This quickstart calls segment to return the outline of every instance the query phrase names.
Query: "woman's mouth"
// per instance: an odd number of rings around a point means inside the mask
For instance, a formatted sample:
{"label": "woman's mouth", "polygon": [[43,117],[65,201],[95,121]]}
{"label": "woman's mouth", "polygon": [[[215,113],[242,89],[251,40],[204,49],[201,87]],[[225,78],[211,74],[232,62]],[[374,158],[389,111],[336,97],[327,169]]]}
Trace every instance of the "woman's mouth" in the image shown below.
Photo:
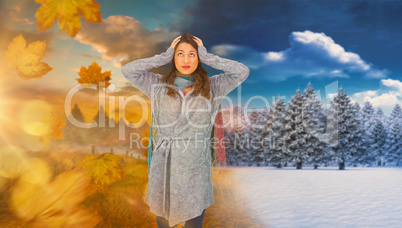
{"label": "woman's mouth", "polygon": [[191,68],[189,67],[191,66],[182,66],[182,68],[187,69]]}

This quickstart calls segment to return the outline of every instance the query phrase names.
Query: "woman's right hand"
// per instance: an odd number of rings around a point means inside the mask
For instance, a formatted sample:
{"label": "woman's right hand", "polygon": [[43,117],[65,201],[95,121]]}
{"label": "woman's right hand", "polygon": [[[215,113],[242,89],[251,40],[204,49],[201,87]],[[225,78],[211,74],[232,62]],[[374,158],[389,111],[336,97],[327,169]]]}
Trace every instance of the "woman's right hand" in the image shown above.
{"label": "woman's right hand", "polygon": [[177,36],[179,37],[175,38],[171,44],[171,47],[175,48],[176,44],[180,41],[181,36]]}

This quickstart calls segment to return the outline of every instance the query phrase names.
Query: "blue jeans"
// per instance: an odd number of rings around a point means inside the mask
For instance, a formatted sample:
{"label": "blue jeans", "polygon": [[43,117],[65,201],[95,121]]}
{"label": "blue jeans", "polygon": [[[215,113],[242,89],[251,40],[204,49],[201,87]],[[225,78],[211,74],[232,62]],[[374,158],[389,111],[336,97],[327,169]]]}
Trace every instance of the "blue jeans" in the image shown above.
{"label": "blue jeans", "polygon": [[[184,228],[202,228],[202,224],[205,211],[205,208],[200,216],[199,216],[186,221],[185,222]],[[158,228],[170,228],[168,224],[168,219],[167,221],[164,217],[156,216],[156,221]],[[172,227],[177,227],[177,225],[176,225]]]}

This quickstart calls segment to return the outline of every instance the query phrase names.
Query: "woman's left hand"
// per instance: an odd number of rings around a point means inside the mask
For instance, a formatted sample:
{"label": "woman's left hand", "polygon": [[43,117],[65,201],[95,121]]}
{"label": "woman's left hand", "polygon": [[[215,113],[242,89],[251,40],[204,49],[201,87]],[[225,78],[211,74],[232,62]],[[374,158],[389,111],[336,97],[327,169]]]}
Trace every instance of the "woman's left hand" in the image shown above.
{"label": "woman's left hand", "polygon": [[194,40],[197,44],[199,46],[203,46],[203,44],[202,40],[197,37],[194,36]]}

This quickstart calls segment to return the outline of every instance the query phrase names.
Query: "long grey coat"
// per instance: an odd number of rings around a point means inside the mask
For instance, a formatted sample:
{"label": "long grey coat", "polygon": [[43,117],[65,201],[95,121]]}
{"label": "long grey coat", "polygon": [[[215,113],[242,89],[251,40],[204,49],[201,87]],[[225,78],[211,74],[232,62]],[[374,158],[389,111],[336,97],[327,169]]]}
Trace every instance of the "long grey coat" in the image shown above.
{"label": "long grey coat", "polygon": [[[163,75],[152,73],[147,70],[171,63],[175,48],[169,47],[166,52],[147,58],[135,60],[124,65],[121,70],[125,78],[150,98],[154,118],[158,131],[155,148],[153,150],[149,178],[145,200],[154,214],[166,218],[169,222],[169,227],[180,223],[183,227],[185,221],[201,215],[202,211],[214,203],[214,195],[212,182],[211,161],[211,132],[220,103],[225,96],[245,81],[249,74],[249,68],[243,64],[236,61],[222,58],[208,52],[204,46],[198,46],[198,53],[201,62],[224,72],[209,78],[211,98],[209,100],[202,96],[192,97],[193,89],[186,94],[175,86],[171,86],[158,81]],[[167,86],[174,88],[180,94],[180,98],[172,98],[167,95]]]}

